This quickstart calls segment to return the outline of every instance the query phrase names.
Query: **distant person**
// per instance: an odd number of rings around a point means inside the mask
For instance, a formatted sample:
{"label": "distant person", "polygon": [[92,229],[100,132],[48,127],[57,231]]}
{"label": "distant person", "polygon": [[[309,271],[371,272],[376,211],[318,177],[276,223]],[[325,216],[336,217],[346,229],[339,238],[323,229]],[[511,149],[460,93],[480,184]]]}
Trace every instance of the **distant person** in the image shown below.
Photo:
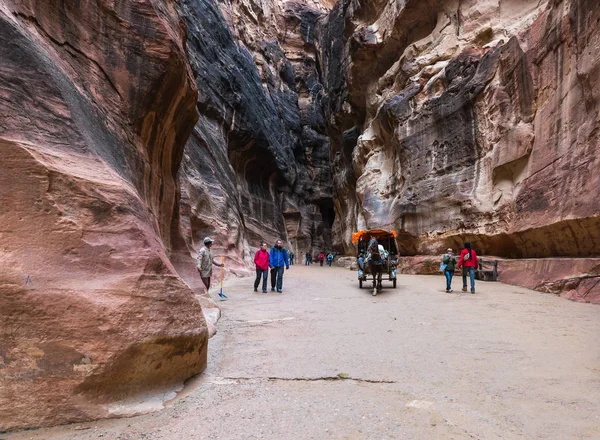
{"label": "distant person", "polygon": [[334,259],[334,257],[332,253],[329,253],[327,256],[327,263],[331,268],[332,264],[332,263]]}
{"label": "distant person", "polygon": [[290,252],[289,255],[290,265],[293,265],[294,264],[294,260],[295,254],[292,252]]}
{"label": "distant person", "polygon": [[442,261],[442,265],[444,274],[446,278],[446,292],[449,293],[453,292],[451,285],[457,263],[456,257],[455,257],[451,248],[447,248],[447,253],[443,256]]}
{"label": "distant person", "polygon": [[289,260],[287,251],[283,248],[283,244],[282,240],[277,240],[275,246],[271,249],[270,254],[271,280],[271,291],[274,291],[276,287],[278,293],[282,293],[282,285],[283,281],[284,267],[289,270]]}
{"label": "distant person", "polygon": [[307,266],[311,264],[311,257],[310,252],[307,251],[305,255],[305,265]]}
{"label": "distant person", "polygon": [[459,268],[463,267],[462,272],[463,286],[462,291],[465,292],[467,291],[467,274],[470,278],[471,293],[474,294],[475,292],[475,270],[478,266],[478,259],[475,251],[471,249],[471,245],[469,241],[464,243],[464,248],[461,252],[459,260],[457,266]]}
{"label": "distant person", "polygon": [[254,284],[254,290],[256,293],[262,276],[262,292],[267,294],[267,283],[268,273],[270,265],[270,256],[267,250],[267,244],[263,241],[260,247],[255,254],[254,259],[255,264],[256,268],[256,278]]}
{"label": "distant person", "polygon": [[324,261],[325,257],[324,253],[322,252],[320,252],[317,258],[320,264],[320,266],[323,266]]}
{"label": "distant person", "polygon": [[210,250],[214,241],[211,237],[206,237],[204,240],[204,246],[199,251],[196,263],[197,270],[198,270],[202,281],[206,288],[206,292],[208,293],[210,286],[210,281],[212,274],[212,266],[215,265],[219,267],[224,267],[224,264],[220,264],[214,261],[212,254]]}

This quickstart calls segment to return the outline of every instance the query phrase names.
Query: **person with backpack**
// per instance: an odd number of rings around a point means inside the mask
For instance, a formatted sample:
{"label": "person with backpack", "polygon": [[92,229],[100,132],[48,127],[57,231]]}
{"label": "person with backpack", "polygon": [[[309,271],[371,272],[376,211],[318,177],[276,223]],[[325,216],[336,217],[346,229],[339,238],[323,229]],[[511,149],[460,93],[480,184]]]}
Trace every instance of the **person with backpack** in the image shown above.
{"label": "person with backpack", "polygon": [[277,240],[276,245],[271,249],[270,254],[271,282],[271,291],[274,291],[276,287],[278,293],[282,293],[282,285],[283,281],[284,267],[289,271],[289,262],[287,250],[283,246],[282,240]]}
{"label": "person with backpack", "polygon": [[262,292],[267,294],[267,284],[268,272],[270,265],[270,256],[267,250],[267,243],[263,241],[260,247],[255,254],[254,259],[255,264],[256,268],[256,278],[254,284],[254,290],[256,293],[262,276]]}
{"label": "person with backpack", "polygon": [[440,268],[444,273],[446,280],[446,292],[449,293],[453,292],[451,285],[457,263],[456,257],[455,257],[451,248],[447,248],[447,253],[443,256],[442,261]]}
{"label": "person with backpack", "polygon": [[310,265],[311,261],[311,256],[309,251],[307,251],[305,255],[305,264],[306,266]]}
{"label": "person with backpack", "polygon": [[464,243],[464,248],[461,252],[457,266],[460,269],[462,265],[463,292],[467,292],[467,274],[470,278],[471,293],[475,294],[475,271],[478,266],[478,259],[475,251],[471,249],[471,245],[469,241]]}
{"label": "person with backpack", "polygon": [[320,252],[317,258],[319,262],[321,267],[322,267],[325,259],[325,256],[323,252]]}
{"label": "person with backpack", "polygon": [[290,251],[289,256],[290,265],[294,265],[294,259],[295,255],[294,252]]}
{"label": "person with backpack", "polygon": [[330,268],[332,265],[332,263],[334,259],[334,255],[331,253],[330,252],[327,256],[327,262]]}

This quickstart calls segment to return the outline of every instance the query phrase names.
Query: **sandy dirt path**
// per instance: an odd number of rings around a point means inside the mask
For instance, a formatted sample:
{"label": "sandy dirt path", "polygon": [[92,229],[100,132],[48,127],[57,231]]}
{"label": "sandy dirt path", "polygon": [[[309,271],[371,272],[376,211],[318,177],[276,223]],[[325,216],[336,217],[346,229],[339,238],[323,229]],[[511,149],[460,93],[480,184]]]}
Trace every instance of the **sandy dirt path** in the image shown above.
{"label": "sandy dirt path", "polygon": [[388,283],[381,294],[373,298],[366,289],[359,290],[355,272],[339,268],[295,266],[284,277],[284,293],[253,293],[250,279],[234,280],[225,288],[230,300],[223,303],[223,316],[218,325],[218,334],[210,341],[208,369],[183,391],[179,398],[162,411],[132,418],[94,422],[0,436],[12,440],[35,439],[479,439],[600,439],[600,308],[498,283],[478,283],[478,294],[445,293],[443,276],[400,276],[396,290]]}

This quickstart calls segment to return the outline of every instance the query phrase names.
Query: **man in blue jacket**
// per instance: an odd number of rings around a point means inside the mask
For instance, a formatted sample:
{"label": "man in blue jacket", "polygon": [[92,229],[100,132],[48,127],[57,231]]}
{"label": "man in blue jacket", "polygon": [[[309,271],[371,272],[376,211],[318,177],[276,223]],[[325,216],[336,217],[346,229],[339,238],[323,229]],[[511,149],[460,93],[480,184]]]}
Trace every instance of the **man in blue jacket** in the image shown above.
{"label": "man in blue jacket", "polygon": [[289,271],[289,260],[287,251],[283,248],[283,244],[282,240],[277,240],[276,244],[270,251],[271,284],[271,291],[274,291],[277,286],[277,292],[282,293],[282,289],[284,266]]}

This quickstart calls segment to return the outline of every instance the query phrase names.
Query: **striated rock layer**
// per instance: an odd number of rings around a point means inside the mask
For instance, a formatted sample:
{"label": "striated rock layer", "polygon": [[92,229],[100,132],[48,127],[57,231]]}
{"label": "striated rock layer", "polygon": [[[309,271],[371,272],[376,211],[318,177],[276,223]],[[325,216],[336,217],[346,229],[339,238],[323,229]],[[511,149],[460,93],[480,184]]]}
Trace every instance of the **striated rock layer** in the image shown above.
{"label": "striated rock layer", "polygon": [[177,173],[188,137],[196,121],[197,92],[184,50],[185,30],[172,2],[164,0],[113,1],[1,0],[0,5],[0,351],[0,430],[71,422],[135,411],[140,400],[156,397],[157,406],[187,378],[203,370],[206,363],[207,329],[200,306],[168,259],[178,188]]}
{"label": "striated rock layer", "polygon": [[320,104],[323,88],[319,80],[314,42],[315,23],[322,8],[319,4],[309,5],[297,2],[281,3],[277,1],[256,2],[244,0],[219,3],[209,0],[180,0],[179,5],[188,29],[187,49],[199,92],[197,104],[200,116],[185,149],[180,176],[181,191],[177,251],[182,255],[180,268],[182,272],[206,235],[214,236],[216,252],[228,256],[228,266],[239,273],[246,268],[261,240],[265,240],[271,245],[280,237],[296,254],[330,248],[333,218],[332,183],[329,162],[329,144]]}
{"label": "striated rock layer", "polygon": [[[600,187],[599,121],[600,67],[600,10],[592,0],[541,1],[533,0],[444,0],[375,2],[358,0],[341,0],[319,26],[318,42],[327,97],[324,102],[330,130],[333,159],[337,246],[352,253],[351,232],[357,228],[387,228],[399,230],[404,255],[441,253],[447,246],[459,247],[468,238],[480,253],[509,258],[600,257],[600,206],[595,199]],[[548,283],[570,278],[569,284],[585,283],[585,291],[598,292],[600,282],[591,265],[590,272],[576,272],[574,263],[571,273],[546,273]],[[522,284],[523,272],[505,271],[503,281]]]}

